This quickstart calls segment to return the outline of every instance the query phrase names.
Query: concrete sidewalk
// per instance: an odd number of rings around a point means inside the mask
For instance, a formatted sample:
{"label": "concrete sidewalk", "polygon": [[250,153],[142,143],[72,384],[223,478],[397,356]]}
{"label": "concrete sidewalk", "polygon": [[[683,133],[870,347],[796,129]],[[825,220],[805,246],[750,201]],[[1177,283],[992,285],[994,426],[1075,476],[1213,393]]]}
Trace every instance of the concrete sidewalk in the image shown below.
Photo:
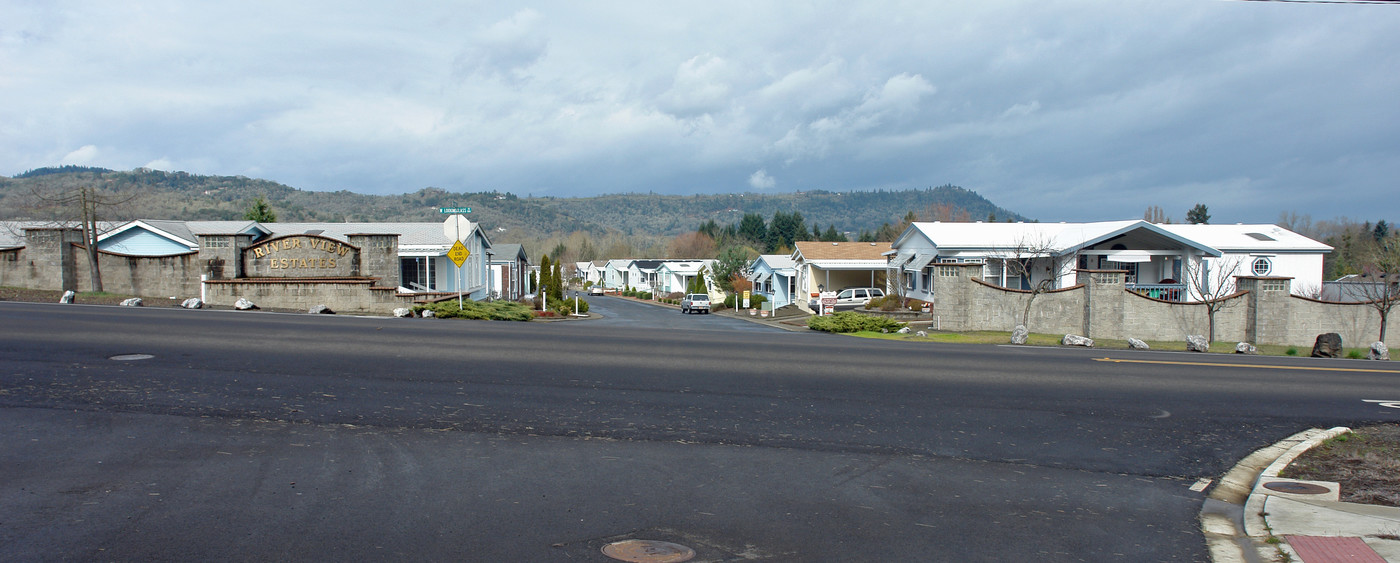
{"label": "concrete sidewalk", "polygon": [[1278,474],[1300,455],[1323,441],[1350,430],[1340,427],[1326,430],[1315,429],[1304,432],[1252,454],[1231,470],[1211,494],[1201,513],[1202,527],[1207,539],[1213,561],[1220,563],[1243,561],[1300,561],[1304,563],[1353,562],[1359,563],[1384,561],[1400,563],[1400,508],[1341,502],[1338,483],[1278,478]]}

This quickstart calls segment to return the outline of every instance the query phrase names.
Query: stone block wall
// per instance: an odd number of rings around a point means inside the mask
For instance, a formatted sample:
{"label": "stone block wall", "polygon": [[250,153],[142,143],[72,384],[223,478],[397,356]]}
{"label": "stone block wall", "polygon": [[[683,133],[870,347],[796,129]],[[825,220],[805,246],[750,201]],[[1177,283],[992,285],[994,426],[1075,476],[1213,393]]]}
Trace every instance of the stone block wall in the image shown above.
{"label": "stone block wall", "polygon": [[76,278],[76,270],[80,263],[86,269],[86,259],[80,255],[81,250],[74,246],[82,241],[81,230],[73,228],[42,228],[38,229],[25,229],[25,247],[0,252],[0,285],[36,289],[79,290],[86,291],[91,287],[80,287]]}
{"label": "stone block wall", "polygon": [[[1078,334],[1098,338],[1179,341],[1192,334],[1206,335],[1209,331],[1209,315],[1205,304],[1160,301],[1126,290],[1119,271],[1085,271],[1080,273],[1081,285],[1039,295],[1034,299],[1029,326],[1032,331],[1051,334]],[[1290,295],[1289,278],[1240,278],[1241,293],[1222,299],[1224,304],[1215,314],[1216,341],[1310,346],[1319,333],[1339,332],[1348,347],[1365,347],[1379,336],[1379,314],[1368,304],[1327,303]],[[935,268],[936,292],[932,307],[938,329],[958,331],[1007,331],[1019,323],[1030,292],[1002,288],[975,278],[976,265],[940,264]],[[1393,348],[1400,344],[1400,326],[1390,326],[1385,343]]]}
{"label": "stone block wall", "polygon": [[[182,299],[200,296],[200,277],[202,270],[197,253],[192,252],[178,255],[156,257],[134,256],[98,251],[99,263],[104,291],[114,293],[153,297],[176,297]],[[78,285],[85,291],[91,288],[91,275],[82,254],[86,252],[82,247],[75,247],[80,265],[75,272]]]}
{"label": "stone block wall", "polygon": [[338,280],[252,279],[230,280],[215,280],[204,283],[206,300],[210,305],[233,306],[239,298],[246,298],[261,308],[304,310],[322,303],[339,313],[391,314],[394,308],[412,306],[414,296],[397,294],[396,288],[377,287],[378,280],[363,278]]}

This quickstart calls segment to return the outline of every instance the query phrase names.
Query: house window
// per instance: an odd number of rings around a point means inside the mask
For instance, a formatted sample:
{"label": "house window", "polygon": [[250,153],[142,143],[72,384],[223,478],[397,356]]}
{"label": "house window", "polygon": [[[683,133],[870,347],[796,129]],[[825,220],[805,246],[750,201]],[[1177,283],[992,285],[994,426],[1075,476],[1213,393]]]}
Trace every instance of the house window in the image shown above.
{"label": "house window", "polygon": [[1286,280],[1261,280],[1258,288],[1262,291],[1282,291],[1286,289]]}
{"label": "house window", "polygon": [[1266,276],[1270,274],[1271,270],[1271,261],[1265,257],[1257,257],[1252,264],[1252,270],[1255,276]]}
{"label": "house window", "polygon": [[931,293],[932,289],[932,268],[924,268],[920,273],[921,281],[920,279],[921,286],[925,291]]}
{"label": "house window", "polygon": [[218,236],[209,236],[205,238],[205,248],[231,248],[231,242],[228,237]]}
{"label": "house window", "polygon": [[908,271],[902,273],[904,280],[904,286],[907,290],[911,290],[915,289],[915,277],[913,273]]}

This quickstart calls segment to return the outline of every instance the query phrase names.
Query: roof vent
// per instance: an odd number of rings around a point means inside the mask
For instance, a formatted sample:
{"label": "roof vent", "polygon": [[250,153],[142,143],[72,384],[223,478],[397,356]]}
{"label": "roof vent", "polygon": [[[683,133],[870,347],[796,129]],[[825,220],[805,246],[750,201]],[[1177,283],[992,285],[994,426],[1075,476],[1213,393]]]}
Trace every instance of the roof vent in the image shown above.
{"label": "roof vent", "polygon": [[1246,235],[1257,240],[1262,241],[1275,241],[1277,240],[1265,234],[1259,233],[1246,233]]}

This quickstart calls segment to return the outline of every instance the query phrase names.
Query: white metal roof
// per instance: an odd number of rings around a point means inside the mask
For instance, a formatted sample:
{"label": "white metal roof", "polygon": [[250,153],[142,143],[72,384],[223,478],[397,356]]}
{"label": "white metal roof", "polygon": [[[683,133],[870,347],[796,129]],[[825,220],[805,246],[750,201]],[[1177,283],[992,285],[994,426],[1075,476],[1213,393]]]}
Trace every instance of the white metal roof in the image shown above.
{"label": "white metal roof", "polygon": [[1274,225],[1264,224],[1166,224],[1159,227],[1182,236],[1224,251],[1241,252],[1316,252],[1327,253],[1334,249],[1330,246],[1302,235]]}

